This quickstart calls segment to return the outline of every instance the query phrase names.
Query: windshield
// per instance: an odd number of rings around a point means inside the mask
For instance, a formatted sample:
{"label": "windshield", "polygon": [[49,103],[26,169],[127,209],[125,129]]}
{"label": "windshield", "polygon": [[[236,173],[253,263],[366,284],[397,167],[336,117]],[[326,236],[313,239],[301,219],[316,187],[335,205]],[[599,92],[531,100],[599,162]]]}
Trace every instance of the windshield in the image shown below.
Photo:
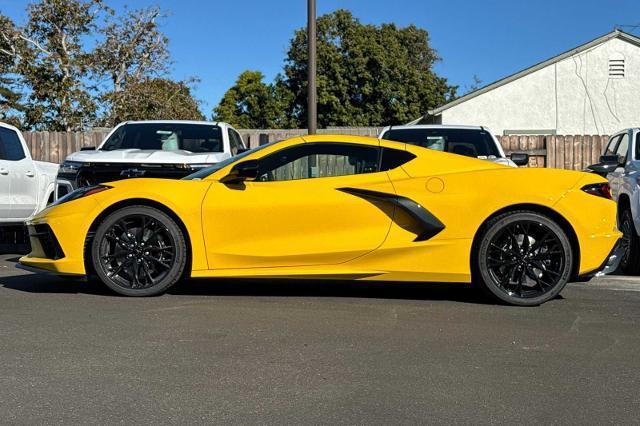
{"label": "windshield", "polygon": [[274,145],[279,142],[271,142],[257,147],[256,147],[237,155],[229,158],[213,165],[213,166],[202,169],[183,178],[183,180],[199,180],[207,177],[217,171],[254,153],[259,151],[263,149]]}
{"label": "windshield", "polygon": [[129,123],[121,126],[112,134],[100,149],[106,151],[123,149],[158,150],[170,151],[175,150],[184,150],[197,153],[223,152],[222,129],[216,125],[185,123]]}
{"label": "windshield", "polygon": [[392,128],[383,134],[382,138],[388,140],[402,142],[427,148],[442,151],[473,157],[487,157],[491,156],[500,157],[500,153],[491,135],[486,131],[479,129],[430,128],[422,128],[408,129],[410,128],[396,129]]}

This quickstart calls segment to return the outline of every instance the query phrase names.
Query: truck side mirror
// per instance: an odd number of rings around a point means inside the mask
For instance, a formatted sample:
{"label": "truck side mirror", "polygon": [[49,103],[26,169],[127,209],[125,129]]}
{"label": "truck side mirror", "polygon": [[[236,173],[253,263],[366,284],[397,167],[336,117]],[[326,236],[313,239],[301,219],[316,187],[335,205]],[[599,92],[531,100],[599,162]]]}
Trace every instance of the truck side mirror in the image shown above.
{"label": "truck side mirror", "polygon": [[526,153],[512,153],[510,157],[513,162],[514,163],[518,166],[523,166],[528,165],[529,161],[529,155]]}
{"label": "truck side mirror", "polygon": [[614,155],[602,155],[599,159],[601,164],[607,164],[613,166],[622,166],[626,163],[626,158],[624,156],[620,156],[616,154],[612,154]]}

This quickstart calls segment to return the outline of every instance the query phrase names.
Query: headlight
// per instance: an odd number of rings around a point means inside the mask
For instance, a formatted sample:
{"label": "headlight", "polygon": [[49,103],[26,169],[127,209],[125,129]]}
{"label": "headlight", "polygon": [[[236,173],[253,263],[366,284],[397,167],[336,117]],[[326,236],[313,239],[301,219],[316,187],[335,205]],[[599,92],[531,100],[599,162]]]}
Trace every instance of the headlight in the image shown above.
{"label": "headlight", "polygon": [[73,191],[66,195],[60,198],[49,206],[50,207],[58,205],[72,201],[81,198],[95,194],[112,188],[111,186],[103,185],[96,185],[92,186],[83,187]]}
{"label": "headlight", "polygon": [[68,174],[73,174],[77,173],[77,172],[83,164],[82,162],[66,161],[59,167],[59,173]]}

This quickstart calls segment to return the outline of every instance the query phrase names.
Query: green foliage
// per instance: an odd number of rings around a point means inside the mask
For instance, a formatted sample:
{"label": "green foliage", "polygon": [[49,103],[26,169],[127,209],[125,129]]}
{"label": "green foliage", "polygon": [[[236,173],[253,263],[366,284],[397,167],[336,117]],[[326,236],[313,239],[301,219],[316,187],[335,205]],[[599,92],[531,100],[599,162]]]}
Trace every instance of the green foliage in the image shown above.
{"label": "green foliage", "polygon": [[[202,117],[187,82],[171,82],[164,77],[171,63],[167,47],[168,40],[158,28],[158,20],[164,16],[157,7],[130,11],[118,16],[100,0],[40,0],[27,7],[27,23],[20,28],[7,18],[0,15],[0,110],[1,118],[20,118],[23,129],[64,130],[79,130],[98,124],[111,126],[116,124],[119,117],[157,118]],[[121,93],[126,89],[134,93]],[[20,87],[20,92],[11,90]],[[142,104],[133,103],[142,99]]]}
{"label": "green foliage", "polygon": [[124,85],[123,90],[109,93],[107,99],[113,107],[111,111],[111,115],[107,117],[108,123],[117,123],[122,121],[135,120],[202,120],[203,116],[199,109],[198,102],[193,98],[188,82],[181,81],[177,82],[162,78],[151,78],[148,79],[129,81]]}
{"label": "green foliage", "polygon": [[262,81],[264,77],[261,72],[246,70],[239,76],[234,86],[227,90],[219,104],[214,108],[213,119],[219,121],[224,121],[240,128],[274,128],[287,127],[289,123],[285,111],[291,100],[288,90],[283,92],[283,86],[280,81],[273,84],[266,84]]}
{"label": "green foliage", "polygon": [[70,130],[83,127],[95,118],[96,106],[84,79],[91,64],[90,59],[83,48],[82,39],[95,29],[95,14],[103,7],[101,0],[74,1],[62,0],[44,0],[28,6],[28,23],[18,36],[24,43],[19,46],[18,72],[31,90],[27,98],[24,112],[27,127],[44,128],[51,130]]}
{"label": "green foliage", "polygon": [[[434,49],[430,47],[428,33],[412,25],[405,28],[398,28],[394,24],[364,25],[344,9],[319,17],[317,24],[317,67],[318,127],[343,126],[375,126],[404,123],[418,118],[428,110],[441,105],[455,96],[456,88],[448,85],[446,80],[433,72],[433,64],[439,59]],[[231,120],[241,127],[248,123],[253,127],[276,127],[278,122],[281,126],[307,127],[307,37],[306,28],[296,30],[288,50],[284,70],[273,85],[262,83],[262,74],[255,72],[242,74],[236,83],[226,94],[214,111],[214,115]],[[276,107],[277,118],[273,118],[271,105]]]}
{"label": "green foliage", "polygon": [[[319,127],[338,126],[375,126],[408,122],[422,115],[429,109],[439,106],[455,95],[456,88],[448,85],[446,80],[433,72],[433,64],[439,59],[434,49],[430,47],[428,33],[412,25],[401,29],[392,24],[384,24],[380,26],[361,24],[348,10],[339,10],[333,13],[320,17],[317,22],[318,110],[318,123]],[[287,55],[284,80],[295,99],[291,114],[302,127],[306,126],[307,68],[307,38],[305,29],[300,29],[295,32]]]}
{"label": "green foliage", "polygon": [[[21,102],[21,94],[17,91],[16,84],[16,77],[14,74],[16,70],[16,58],[14,54],[11,39],[0,36],[0,120],[12,124],[19,124],[19,119],[15,114],[23,109]],[[0,33],[13,34],[15,29],[12,21],[6,17],[0,15]]]}
{"label": "green foliage", "polygon": [[[105,76],[110,82],[101,97],[106,112],[100,123],[110,127],[117,124],[119,116],[142,116],[141,111],[136,104],[127,103],[136,98],[135,94],[120,93],[127,87],[145,91],[156,86],[161,90],[145,103],[147,107],[160,101],[167,94],[163,91],[169,86],[168,80],[148,80],[151,78],[165,75],[171,63],[168,47],[168,38],[160,31],[158,21],[164,16],[158,6],[145,9],[130,11],[110,22],[100,31],[104,38],[98,45],[93,53],[93,64],[95,72],[100,76]],[[186,98],[181,94],[170,102],[176,109],[176,115],[183,114],[197,104],[193,98]],[[155,117],[160,110],[154,106],[152,110]],[[176,100],[183,100],[185,104],[176,103]],[[177,86],[183,87],[182,82],[177,82]],[[171,112],[164,110],[163,115]]]}

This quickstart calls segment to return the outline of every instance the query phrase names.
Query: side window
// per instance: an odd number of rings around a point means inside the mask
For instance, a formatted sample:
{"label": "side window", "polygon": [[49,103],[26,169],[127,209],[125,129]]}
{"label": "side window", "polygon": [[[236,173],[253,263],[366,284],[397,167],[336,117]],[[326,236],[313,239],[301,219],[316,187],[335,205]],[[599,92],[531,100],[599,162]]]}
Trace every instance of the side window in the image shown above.
{"label": "side window", "polygon": [[406,151],[388,148],[382,148],[382,155],[380,165],[381,171],[386,171],[394,169],[410,161],[416,157],[415,155],[411,153]]}
{"label": "side window", "polygon": [[238,151],[244,149],[244,145],[241,136],[234,130],[230,128],[228,130],[229,136],[231,155],[234,156],[238,154]]}
{"label": "side window", "polygon": [[636,160],[640,159],[640,132],[636,134],[635,147],[635,158]]}
{"label": "side window", "polygon": [[279,181],[351,175],[378,172],[378,158],[379,148],[370,146],[341,143],[320,143],[299,145],[281,150],[262,159],[259,166],[258,181]]}
{"label": "side window", "polygon": [[27,158],[19,138],[16,132],[6,128],[0,127],[0,159],[11,161],[18,161]]}
{"label": "side window", "polygon": [[603,155],[615,155],[616,151],[616,145],[620,138],[620,136],[615,136],[610,139],[610,140],[606,147],[604,152]]}
{"label": "side window", "polygon": [[625,133],[620,140],[620,141],[616,149],[616,155],[626,158],[628,153],[629,138],[627,133]]}

